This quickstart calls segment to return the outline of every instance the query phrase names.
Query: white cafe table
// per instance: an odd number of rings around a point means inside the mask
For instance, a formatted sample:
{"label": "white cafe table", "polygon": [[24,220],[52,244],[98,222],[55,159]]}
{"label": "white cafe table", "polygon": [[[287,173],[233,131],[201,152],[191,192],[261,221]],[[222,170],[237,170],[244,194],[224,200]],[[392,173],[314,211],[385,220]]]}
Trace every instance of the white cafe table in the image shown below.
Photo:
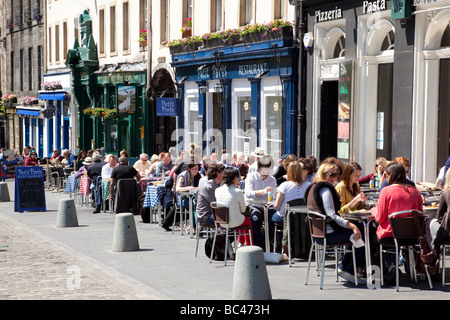
{"label": "white cafe table", "polygon": [[264,213],[264,221],[265,233],[264,231],[265,237],[265,242],[266,252],[269,253],[270,251],[269,234],[269,230],[268,211],[269,207],[275,205],[275,202],[261,201],[260,200],[248,199],[247,197],[246,202],[251,205],[262,206],[264,210],[263,215]]}
{"label": "white cafe table", "polygon": [[348,220],[363,222],[364,230],[365,253],[366,267],[367,275],[367,279],[371,279],[372,275],[370,266],[373,264],[371,262],[370,243],[369,226],[371,222],[375,220],[374,216],[367,210],[352,211],[354,212],[344,213],[340,214],[340,216]]}
{"label": "white cafe table", "polygon": [[182,212],[183,208],[182,203],[182,197],[188,197],[189,199],[189,219],[190,223],[189,234],[192,239],[193,235],[193,231],[195,227],[193,213],[193,199],[196,197],[198,190],[197,188],[189,190],[177,192],[180,194],[180,219],[181,235],[183,235],[183,216]]}

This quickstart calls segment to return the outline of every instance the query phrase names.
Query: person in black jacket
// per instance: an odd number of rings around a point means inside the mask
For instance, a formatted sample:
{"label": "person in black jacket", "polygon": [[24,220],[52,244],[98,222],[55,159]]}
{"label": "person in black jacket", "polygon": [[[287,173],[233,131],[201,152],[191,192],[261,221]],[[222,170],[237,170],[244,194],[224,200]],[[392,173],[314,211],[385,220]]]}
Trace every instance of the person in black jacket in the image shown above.
{"label": "person in black jacket", "polygon": [[[102,167],[108,163],[102,160],[101,154],[95,151],[92,156],[93,162],[88,168],[87,173],[88,177],[92,179],[91,190],[94,190],[94,196],[95,200],[96,208],[93,213],[100,213],[102,199],[101,186],[101,175]],[[100,177],[100,179],[97,178]]]}

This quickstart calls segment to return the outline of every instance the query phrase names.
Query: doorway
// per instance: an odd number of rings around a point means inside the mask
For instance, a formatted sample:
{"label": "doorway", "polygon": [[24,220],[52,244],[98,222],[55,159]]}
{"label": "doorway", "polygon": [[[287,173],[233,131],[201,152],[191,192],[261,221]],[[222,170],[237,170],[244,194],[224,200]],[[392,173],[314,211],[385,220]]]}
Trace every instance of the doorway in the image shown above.
{"label": "doorway", "polygon": [[337,81],[323,81],[321,88],[320,124],[319,143],[320,148],[319,157],[321,161],[328,157],[337,157],[337,142],[338,120],[338,87],[339,82]]}
{"label": "doorway", "polygon": [[440,62],[439,90],[438,113],[438,142],[437,149],[438,153],[437,160],[437,169],[441,168],[445,163],[447,159],[450,155],[450,89],[450,73],[447,71],[450,70],[450,59],[448,58],[446,59],[441,59]]}
{"label": "doorway", "polygon": [[377,119],[373,119],[373,121],[377,121],[377,149],[377,157],[383,157],[388,160],[392,159],[392,113],[393,91],[393,63],[378,64],[378,72],[377,113]]}

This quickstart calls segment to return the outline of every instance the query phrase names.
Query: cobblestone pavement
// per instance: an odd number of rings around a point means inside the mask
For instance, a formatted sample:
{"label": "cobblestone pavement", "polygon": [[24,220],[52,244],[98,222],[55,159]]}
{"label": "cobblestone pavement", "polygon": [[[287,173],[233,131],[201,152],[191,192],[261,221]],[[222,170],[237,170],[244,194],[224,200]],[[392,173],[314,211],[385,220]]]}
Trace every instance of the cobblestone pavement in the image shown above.
{"label": "cobblestone pavement", "polygon": [[167,299],[145,286],[97,262],[93,262],[87,257],[74,252],[69,248],[60,243],[56,244],[53,240],[10,218],[0,214],[0,300],[89,300],[93,299],[100,300],[127,300],[150,299]]}

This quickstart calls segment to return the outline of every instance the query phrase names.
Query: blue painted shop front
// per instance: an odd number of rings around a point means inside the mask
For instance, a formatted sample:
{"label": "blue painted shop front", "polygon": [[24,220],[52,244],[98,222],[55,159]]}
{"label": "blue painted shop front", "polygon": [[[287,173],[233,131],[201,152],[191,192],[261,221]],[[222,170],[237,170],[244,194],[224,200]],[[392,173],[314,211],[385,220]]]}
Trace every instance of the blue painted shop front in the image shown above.
{"label": "blue painted shop front", "polygon": [[175,71],[178,91],[180,115],[178,121],[179,132],[178,137],[179,148],[187,148],[190,142],[200,142],[205,150],[211,152],[213,148],[226,148],[227,152],[242,151],[249,154],[258,146],[264,147],[266,152],[276,157],[285,153],[296,153],[297,139],[297,125],[298,105],[297,98],[298,77],[297,73],[298,51],[292,40],[277,39],[267,41],[206,49],[172,55],[172,65]]}

